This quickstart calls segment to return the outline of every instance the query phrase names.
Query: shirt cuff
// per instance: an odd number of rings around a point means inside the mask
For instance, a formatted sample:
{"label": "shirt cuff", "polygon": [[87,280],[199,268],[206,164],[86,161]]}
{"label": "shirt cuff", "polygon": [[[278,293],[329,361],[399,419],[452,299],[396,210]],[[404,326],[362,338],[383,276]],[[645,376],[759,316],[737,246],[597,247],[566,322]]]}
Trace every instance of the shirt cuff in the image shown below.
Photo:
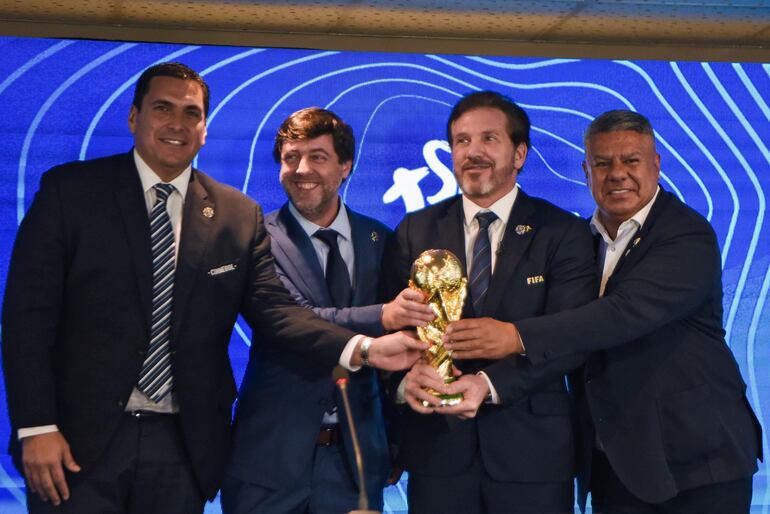
{"label": "shirt cuff", "polygon": [[59,431],[57,425],[47,425],[43,426],[31,427],[26,428],[22,428],[18,429],[17,435],[19,440],[24,438],[42,434],[55,432]]}
{"label": "shirt cuff", "polygon": [[358,343],[366,336],[358,334],[349,339],[341,354],[338,362],[340,366],[351,372],[355,372],[361,369],[361,366],[353,366],[351,363],[352,356]]}
{"label": "shirt cuff", "polygon": [[397,388],[395,402],[400,405],[406,403],[405,392],[405,376],[400,382]]}
{"label": "shirt cuff", "polygon": [[480,370],[477,374],[481,376],[486,380],[489,387],[489,392],[491,399],[490,403],[498,406],[501,402],[498,394],[490,379],[486,373]]}

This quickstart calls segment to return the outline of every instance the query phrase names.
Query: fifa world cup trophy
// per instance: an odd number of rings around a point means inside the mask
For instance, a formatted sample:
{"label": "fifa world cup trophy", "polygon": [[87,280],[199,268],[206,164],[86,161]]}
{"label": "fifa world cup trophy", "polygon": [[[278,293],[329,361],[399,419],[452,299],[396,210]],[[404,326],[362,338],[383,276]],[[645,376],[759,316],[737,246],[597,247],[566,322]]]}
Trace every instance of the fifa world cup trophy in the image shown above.
{"label": "fifa world cup trophy", "polygon": [[[409,286],[422,292],[433,310],[436,318],[426,326],[416,328],[420,339],[431,346],[424,352],[429,364],[437,370],[447,384],[454,381],[451,353],[443,345],[442,338],[449,323],[460,319],[467,292],[466,286],[467,282],[462,264],[452,252],[445,250],[432,249],[424,251],[413,263]],[[442,394],[428,387],[428,392],[441,399],[441,406],[457,405],[463,400],[462,393],[452,394]],[[424,406],[430,406],[425,401]]]}

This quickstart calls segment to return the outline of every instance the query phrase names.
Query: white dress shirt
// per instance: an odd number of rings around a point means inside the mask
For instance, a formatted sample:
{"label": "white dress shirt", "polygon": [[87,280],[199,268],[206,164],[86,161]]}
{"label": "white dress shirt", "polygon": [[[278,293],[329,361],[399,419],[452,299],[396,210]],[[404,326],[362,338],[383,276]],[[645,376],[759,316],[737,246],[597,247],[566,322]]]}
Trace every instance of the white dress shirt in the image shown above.
{"label": "white dress shirt", "polygon": [[[479,206],[465,196],[462,197],[464,217],[464,226],[466,261],[468,263],[467,276],[470,276],[470,271],[474,265],[472,261],[474,244],[479,233],[479,224],[475,216],[480,212],[492,212],[498,217],[488,227],[491,252],[491,273],[494,274],[497,258],[497,250],[501,245],[510,214],[518,194],[519,187],[515,186],[512,190],[493,204],[488,208],[483,208]],[[486,373],[481,370],[478,374],[485,378],[490,389],[491,403],[500,404],[500,398],[494,386]]]}
{"label": "white dress shirt", "polygon": [[341,256],[345,263],[348,271],[351,284],[351,287],[355,287],[354,279],[355,275],[354,249],[352,239],[352,231],[345,205],[340,200],[340,207],[337,215],[331,224],[327,227],[322,227],[305,218],[290,201],[289,204],[289,210],[300,225],[303,230],[310,238],[324,275],[329,252],[329,247],[320,239],[313,236],[316,231],[327,228],[335,230],[338,234],[337,241]]}
{"label": "white dress shirt", "polygon": [[602,259],[603,269],[599,297],[603,296],[608,279],[612,274],[622,255],[626,252],[633,237],[643,225],[660,190],[659,187],[650,201],[629,219],[622,222],[618,228],[615,239],[611,238],[605,227],[600,221],[598,207],[594,213],[590,222],[592,232],[602,236],[597,257]]}
{"label": "white dress shirt", "polygon": [[[338,234],[337,241],[341,256],[346,265],[349,275],[351,287],[354,287],[354,250],[352,240],[352,231],[345,205],[340,199],[339,203],[340,207],[336,217],[328,227],[322,227],[305,218],[290,201],[289,210],[311,241],[322,270],[325,276],[327,262],[330,249],[325,242],[313,236],[316,231],[327,228],[335,230]],[[348,342],[339,360],[340,365],[350,369],[349,362],[359,338],[355,337]],[[338,423],[338,416],[336,410],[332,412],[325,412],[323,417],[322,424],[327,425]]]}

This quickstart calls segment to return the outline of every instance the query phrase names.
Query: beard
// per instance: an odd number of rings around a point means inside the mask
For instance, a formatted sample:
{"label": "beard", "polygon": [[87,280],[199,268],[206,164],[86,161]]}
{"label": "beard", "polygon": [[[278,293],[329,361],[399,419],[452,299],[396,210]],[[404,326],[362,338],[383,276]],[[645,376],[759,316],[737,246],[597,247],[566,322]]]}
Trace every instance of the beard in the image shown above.
{"label": "beard", "polygon": [[[502,170],[495,167],[495,162],[475,162],[472,164],[485,164],[489,166],[488,178],[481,176],[473,177],[462,169],[456,176],[458,183],[464,195],[470,198],[484,198],[493,194],[498,191],[508,183],[515,172],[513,169],[509,170]],[[468,164],[463,164],[464,169]]]}
{"label": "beard", "polygon": [[301,190],[291,183],[281,181],[283,188],[293,205],[302,216],[309,220],[314,222],[325,215],[331,210],[336,210],[337,206],[338,189],[328,184],[320,184],[315,190],[307,191]]}

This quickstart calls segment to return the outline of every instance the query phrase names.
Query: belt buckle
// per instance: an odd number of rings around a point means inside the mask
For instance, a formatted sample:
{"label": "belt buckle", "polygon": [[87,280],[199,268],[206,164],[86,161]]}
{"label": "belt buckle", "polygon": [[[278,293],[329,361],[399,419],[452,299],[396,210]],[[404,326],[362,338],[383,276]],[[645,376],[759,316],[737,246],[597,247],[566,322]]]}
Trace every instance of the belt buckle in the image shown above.
{"label": "belt buckle", "polygon": [[319,446],[325,447],[329,447],[333,445],[337,441],[338,429],[338,425],[333,425],[335,426],[322,427],[319,433],[316,443]]}

